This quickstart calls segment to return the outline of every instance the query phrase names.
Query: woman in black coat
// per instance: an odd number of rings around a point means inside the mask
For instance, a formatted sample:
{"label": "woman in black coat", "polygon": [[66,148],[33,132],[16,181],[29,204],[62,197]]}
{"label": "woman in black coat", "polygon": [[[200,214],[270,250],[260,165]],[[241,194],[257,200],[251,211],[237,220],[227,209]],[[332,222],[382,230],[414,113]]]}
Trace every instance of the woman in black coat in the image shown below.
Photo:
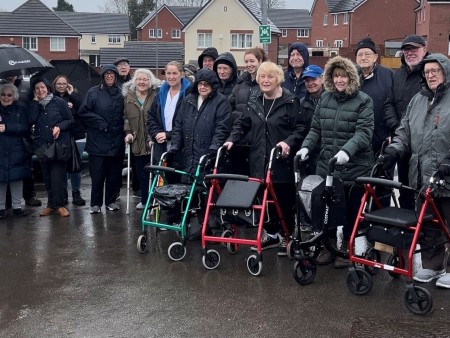
{"label": "woman in black coat", "polygon": [[[41,211],[40,216],[47,216],[55,212],[63,217],[69,216],[69,212],[64,206],[64,189],[67,179],[66,169],[67,161],[71,155],[70,129],[73,118],[66,101],[53,95],[53,90],[45,78],[37,78],[32,82],[31,89],[34,94],[34,98],[29,106],[30,124],[34,125],[33,141],[36,155],[41,164],[44,181],[48,196],[48,200],[47,207]],[[49,151],[54,147],[55,151]]]}
{"label": "woman in black coat", "polygon": [[21,209],[22,189],[22,180],[30,175],[27,152],[22,138],[28,134],[28,127],[26,111],[24,107],[18,103],[19,94],[17,88],[12,84],[8,83],[0,86],[0,187],[0,220],[6,217],[5,209],[6,193],[8,185],[10,186],[13,211],[14,216],[24,216],[28,214]]}

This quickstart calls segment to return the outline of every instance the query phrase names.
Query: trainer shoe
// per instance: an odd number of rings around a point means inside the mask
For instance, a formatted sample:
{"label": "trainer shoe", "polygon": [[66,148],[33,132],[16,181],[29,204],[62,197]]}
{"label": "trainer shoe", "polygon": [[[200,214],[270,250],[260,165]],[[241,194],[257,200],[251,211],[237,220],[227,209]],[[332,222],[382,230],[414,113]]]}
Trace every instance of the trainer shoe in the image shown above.
{"label": "trainer shoe", "polygon": [[92,206],[90,212],[90,214],[97,214],[101,213],[101,207],[99,206]]}
{"label": "trainer shoe", "polygon": [[112,211],[118,211],[120,209],[119,205],[115,203],[110,203],[112,204],[107,205],[107,210]]}
{"label": "trainer shoe", "polygon": [[136,210],[143,210],[145,206],[144,206],[142,202],[141,202],[136,206]]}
{"label": "trainer shoe", "polygon": [[139,190],[135,191],[133,191],[133,195],[131,195],[135,198],[141,198],[141,191]]}
{"label": "trainer shoe", "polygon": [[287,256],[287,246],[286,239],[284,237],[280,236],[280,242],[278,246],[278,256]]}
{"label": "trainer shoe", "polygon": [[316,259],[316,263],[319,265],[327,265],[333,262],[334,261],[334,257],[328,249],[324,248],[322,248],[317,258]]}
{"label": "trainer shoe", "polygon": [[[279,246],[280,242],[279,236],[278,233],[274,239],[272,236],[271,236],[264,230],[262,235],[261,238],[261,250],[264,250],[272,248],[276,248]],[[257,251],[257,247],[252,245],[251,250],[256,251]]]}
{"label": "trainer shoe", "polygon": [[446,274],[446,270],[445,269],[438,271],[433,270],[429,269],[425,269],[421,268],[417,272],[413,278],[414,280],[419,282],[426,283],[438,278]]}
{"label": "trainer shoe", "polygon": [[448,272],[447,272],[436,281],[436,286],[446,288],[450,288],[450,273]]}

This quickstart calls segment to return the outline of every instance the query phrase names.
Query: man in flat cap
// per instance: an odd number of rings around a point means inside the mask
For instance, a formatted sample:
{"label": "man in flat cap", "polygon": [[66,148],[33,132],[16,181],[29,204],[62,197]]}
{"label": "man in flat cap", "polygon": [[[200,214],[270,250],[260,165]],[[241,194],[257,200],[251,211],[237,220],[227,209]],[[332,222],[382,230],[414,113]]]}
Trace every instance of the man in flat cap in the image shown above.
{"label": "man in flat cap", "polygon": [[[397,127],[399,126],[401,119],[404,115],[411,98],[421,90],[421,83],[422,76],[418,65],[428,54],[425,40],[421,37],[417,35],[409,35],[403,40],[401,48],[402,54],[401,59],[402,67],[394,72],[393,84],[387,100],[384,107],[386,125],[389,135],[393,136]],[[397,162],[398,180],[405,185],[409,185],[408,173],[409,161],[409,157],[406,156]],[[415,199],[414,192],[405,189],[400,191],[399,203],[402,208],[414,210],[415,206]]]}

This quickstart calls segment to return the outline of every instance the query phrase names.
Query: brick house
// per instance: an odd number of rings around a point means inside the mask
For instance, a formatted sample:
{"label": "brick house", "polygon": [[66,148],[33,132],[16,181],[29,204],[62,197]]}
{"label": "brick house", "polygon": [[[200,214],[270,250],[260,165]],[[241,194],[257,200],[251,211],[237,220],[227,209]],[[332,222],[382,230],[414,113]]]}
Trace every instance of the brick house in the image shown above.
{"label": "brick house", "polygon": [[38,53],[39,55],[48,60],[58,60],[79,59],[79,40],[82,35],[69,25],[39,0],[29,0],[11,12],[4,12],[0,13],[0,44],[15,44],[26,48]]}
{"label": "brick house", "polygon": [[312,23],[311,36],[311,42],[313,46],[312,54],[318,56],[331,56],[338,53],[342,55],[354,58],[354,52],[357,42],[363,38],[369,36],[374,40],[380,55],[384,55],[385,40],[402,39],[406,36],[415,32],[415,10],[420,3],[416,0],[314,0],[311,10]]}
{"label": "brick house", "polygon": [[426,0],[421,0],[420,6],[416,12],[416,34],[425,38],[427,42],[428,50],[432,52],[439,52],[445,55],[450,55],[450,2],[446,1]]}

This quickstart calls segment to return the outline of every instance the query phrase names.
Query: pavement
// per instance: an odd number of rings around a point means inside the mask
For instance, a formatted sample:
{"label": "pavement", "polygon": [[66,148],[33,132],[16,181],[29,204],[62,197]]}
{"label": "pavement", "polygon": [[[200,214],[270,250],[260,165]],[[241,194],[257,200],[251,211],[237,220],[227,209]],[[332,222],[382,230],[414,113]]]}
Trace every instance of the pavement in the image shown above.
{"label": "pavement", "polygon": [[[245,259],[250,255],[249,247],[241,246],[236,254],[230,254],[222,245],[210,245],[221,254],[221,263],[216,270],[206,270],[202,263],[200,240],[188,242],[186,258],[179,262],[171,262],[166,254],[168,246],[179,238],[171,231],[160,232],[153,228],[149,230],[149,251],[143,255],[136,250],[136,242],[140,233],[141,213],[133,208],[139,201],[133,198],[130,216],[126,214],[126,190],[122,188],[119,212],[104,211],[98,215],[89,215],[89,203],[82,208],[69,204],[70,217],[64,218],[57,216],[39,217],[40,208],[25,208],[31,213],[25,218],[8,218],[0,221],[0,337],[343,337],[450,337],[450,290],[439,289],[432,282],[425,286],[433,295],[434,307],[427,316],[412,315],[404,306],[405,278],[391,278],[385,271],[374,276],[373,289],[364,296],[354,296],[346,287],[347,269],[336,270],[331,266],[319,266],[315,280],[311,285],[301,286],[293,278],[293,262],[286,257],[278,257],[275,249],[264,252],[262,274],[258,277],[251,276],[247,270]],[[89,200],[89,177],[85,176],[82,183],[82,196]],[[45,193],[39,190],[39,197],[45,198]]]}

